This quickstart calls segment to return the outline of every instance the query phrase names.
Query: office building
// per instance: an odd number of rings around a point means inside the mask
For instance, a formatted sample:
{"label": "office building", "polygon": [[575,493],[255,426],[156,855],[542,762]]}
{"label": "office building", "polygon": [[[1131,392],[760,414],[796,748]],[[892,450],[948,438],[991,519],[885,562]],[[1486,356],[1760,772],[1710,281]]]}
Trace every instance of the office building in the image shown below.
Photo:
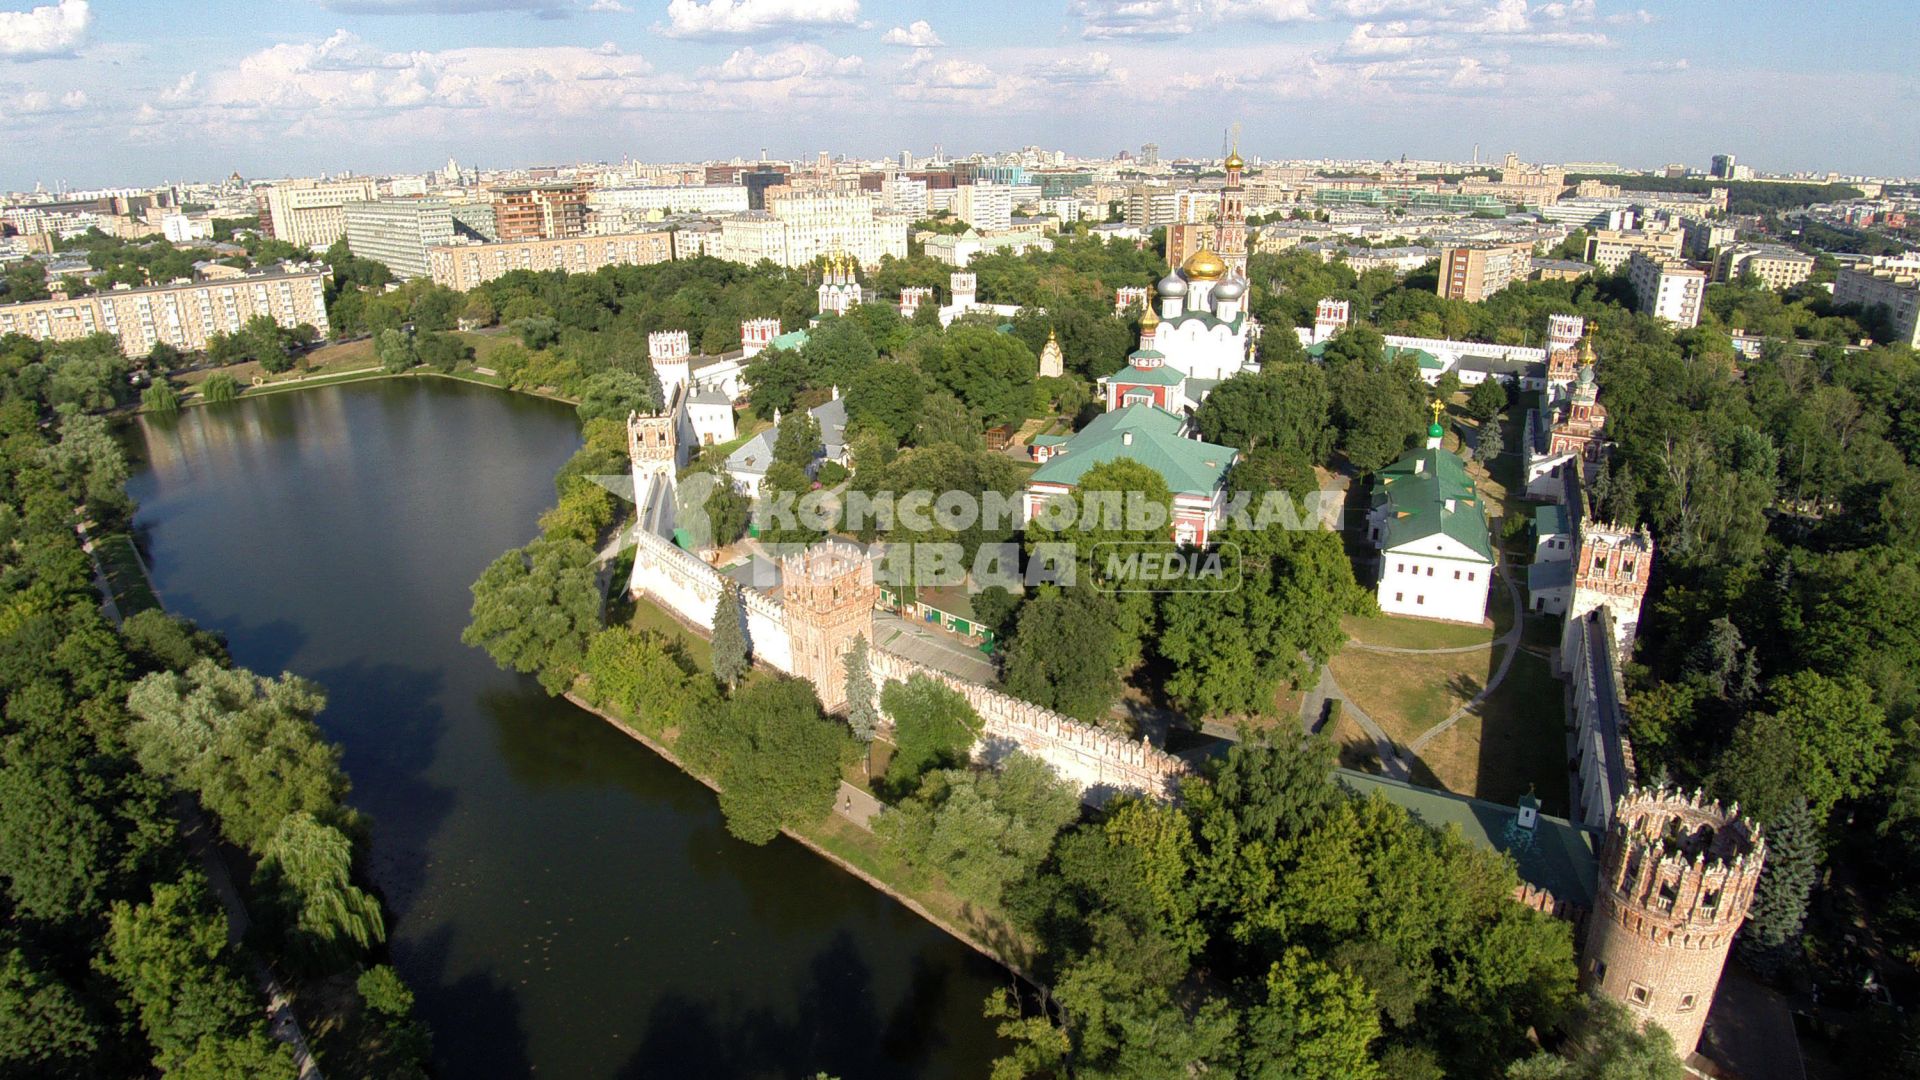
{"label": "office building", "polygon": [[1920,348],[1920,271],[1909,269],[1840,269],[1834,283],[1835,304],[1857,306],[1865,309],[1884,308],[1896,340]]}
{"label": "office building", "polygon": [[589,186],[585,184],[539,184],[496,187],[492,191],[496,233],[502,242],[543,239],[563,239],[581,236],[586,232]]}
{"label": "office building", "polygon": [[1680,329],[1695,327],[1699,321],[1706,282],[1706,273],[1673,258],[1636,250],[1627,261],[1629,281],[1636,294],[1638,311],[1657,317]]}
{"label": "office building", "polygon": [[1445,298],[1470,302],[1479,302],[1502,290],[1514,281],[1526,279],[1532,270],[1532,244],[1515,244],[1467,248],[1463,247],[1444,248],[1441,253],[1437,293]]}
{"label": "office building", "polygon": [[67,341],[102,332],[118,337],[122,352],[129,357],[145,356],[162,341],[185,352],[204,351],[211,336],[239,332],[250,319],[264,314],[286,329],[311,324],[323,338],[329,331],[323,289],[331,270],[319,264],[292,264],[235,278],[140,288],[117,288],[93,295],[69,298],[59,293],[46,300],[0,305],[0,336],[15,333],[42,340]]}
{"label": "office building", "polygon": [[274,238],[321,253],[345,235],[346,227],[344,208],[346,203],[375,200],[378,196],[377,184],[368,178],[336,181],[299,180],[273,185],[262,197],[261,225]]}
{"label": "office building", "polygon": [[642,232],[557,239],[542,239],[479,244],[452,244],[431,248],[427,254],[428,269],[435,284],[464,291],[517,270],[588,273],[610,265],[641,265],[668,261],[674,258],[674,235],[666,229]]}
{"label": "office building", "polygon": [[446,200],[438,198],[397,198],[345,204],[344,211],[349,249],[356,257],[374,260],[385,264],[397,278],[404,280],[428,275],[427,253],[430,248],[452,243],[454,239],[453,216]]}

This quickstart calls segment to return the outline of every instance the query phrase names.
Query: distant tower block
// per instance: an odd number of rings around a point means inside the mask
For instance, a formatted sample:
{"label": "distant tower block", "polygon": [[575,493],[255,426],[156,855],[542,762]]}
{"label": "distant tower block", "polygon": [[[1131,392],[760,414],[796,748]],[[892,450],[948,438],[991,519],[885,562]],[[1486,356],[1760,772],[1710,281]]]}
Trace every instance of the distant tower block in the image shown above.
{"label": "distant tower block", "polygon": [[957,272],[950,275],[950,290],[954,304],[964,312],[976,303],[976,276],[970,272]]}
{"label": "distant tower block", "polygon": [[936,291],[930,287],[904,287],[901,291],[899,301],[899,311],[903,318],[912,318],[922,304],[933,302]]}
{"label": "distant tower block", "polygon": [[781,560],[782,599],[791,643],[792,675],[812,681],[826,710],[838,710],[846,705],[844,657],[855,637],[872,638],[873,609],[878,596],[871,556],[854,545],[829,541]]}
{"label": "distant tower block", "polygon": [[782,325],[779,319],[773,318],[744,320],[741,325],[741,336],[743,359],[751,358],[770,347],[774,339],[782,333]]}
{"label": "distant tower block", "polygon": [[1676,1052],[1685,1060],[1697,1047],[1734,935],[1745,919],[1765,858],[1765,844],[1754,824],[1696,793],[1690,797],[1665,790],[1630,789],[1619,801],[1601,851],[1596,907],[1589,925],[1580,972],[1582,987],[1623,1004],[1638,1021],[1658,1023],[1673,1036]]}
{"label": "distant tower block", "polygon": [[1550,315],[1548,322],[1548,341],[1547,350],[1550,356],[1554,352],[1576,349],[1585,332],[1585,322],[1583,317],[1575,315]]}
{"label": "distant tower block", "polygon": [[663,405],[670,408],[679,389],[688,385],[690,378],[690,348],[688,332],[681,330],[649,333],[648,346],[650,360],[658,376],[661,387]]}
{"label": "distant tower block", "polygon": [[1138,287],[1120,287],[1115,290],[1114,305],[1114,315],[1119,316],[1124,315],[1131,309],[1137,307],[1145,310],[1149,305],[1150,288],[1143,286]]}
{"label": "distant tower block", "polygon": [[1317,305],[1313,339],[1317,343],[1325,341],[1349,325],[1351,314],[1349,301],[1324,298]]}

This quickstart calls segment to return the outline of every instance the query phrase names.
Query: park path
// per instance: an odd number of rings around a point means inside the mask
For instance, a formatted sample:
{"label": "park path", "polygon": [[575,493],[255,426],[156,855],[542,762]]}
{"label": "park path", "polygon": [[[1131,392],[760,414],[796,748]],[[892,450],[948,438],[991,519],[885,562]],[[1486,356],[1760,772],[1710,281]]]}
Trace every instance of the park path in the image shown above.
{"label": "park path", "polygon": [[1478,708],[1496,690],[1506,677],[1519,650],[1523,627],[1523,613],[1520,595],[1509,575],[1506,562],[1496,565],[1496,572],[1507,585],[1512,609],[1512,619],[1509,631],[1491,644],[1506,646],[1498,667],[1485,685],[1476,695],[1441,722],[1428,729],[1414,740],[1409,749],[1416,754],[1431,741],[1451,728],[1464,716]]}
{"label": "park path", "polygon": [[[1506,562],[1496,564],[1496,572],[1506,585],[1513,615],[1508,633],[1483,644],[1427,649],[1374,645],[1349,640],[1347,647],[1371,652],[1408,655],[1435,655],[1462,654],[1506,646],[1498,666],[1486,684],[1473,698],[1412,741],[1406,753],[1416,755],[1429,743],[1479,706],[1502,684],[1520,647],[1524,613],[1520,594],[1510,576]],[[1376,755],[1388,777],[1408,781],[1412,767],[1386,732],[1348,697],[1335,678],[1329,665],[1322,666],[1317,684],[1303,697],[1300,715],[1304,728],[1311,733],[1319,726],[1328,699],[1342,702],[1342,715],[1349,716],[1374,740]]]}

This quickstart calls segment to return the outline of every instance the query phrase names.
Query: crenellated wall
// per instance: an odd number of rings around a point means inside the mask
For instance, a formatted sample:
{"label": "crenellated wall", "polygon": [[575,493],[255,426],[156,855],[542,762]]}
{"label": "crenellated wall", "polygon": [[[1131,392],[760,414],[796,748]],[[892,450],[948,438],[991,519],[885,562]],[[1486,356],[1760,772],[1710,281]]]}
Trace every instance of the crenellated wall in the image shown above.
{"label": "crenellated wall", "polygon": [[[1135,742],[1010,695],[925,666],[876,646],[869,654],[876,690],[887,681],[903,681],[915,674],[925,674],[959,691],[986,723],[982,738],[973,751],[976,758],[992,765],[1017,748],[1047,761],[1061,776],[1079,786],[1083,800],[1098,806],[1123,791],[1172,800],[1187,768],[1183,761],[1142,741]],[[640,530],[629,588],[634,595],[647,597],[709,632],[724,580],[720,573],[701,559],[658,536]],[[741,592],[753,657],[789,674],[797,672],[788,613],[781,602],[749,587]],[[864,634],[872,640],[870,624]]]}

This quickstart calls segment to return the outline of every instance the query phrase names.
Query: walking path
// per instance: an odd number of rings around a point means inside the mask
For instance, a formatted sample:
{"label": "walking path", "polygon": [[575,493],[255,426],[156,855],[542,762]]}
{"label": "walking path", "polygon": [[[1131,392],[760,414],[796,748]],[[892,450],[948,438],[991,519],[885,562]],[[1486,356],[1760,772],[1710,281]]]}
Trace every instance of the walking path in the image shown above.
{"label": "walking path", "polygon": [[[1496,573],[1507,587],[1512,616],[1508,632],[1484,644],[1426,649],[1373,645],[1351,640],[1347,646],[1371,652],[1408,655],[1440,655],[1469,653],[1505,646],[1497,669],[1478,693],[1440,722],[1425,730],[1408,745],[1407,754],[1416,755],[1429,743],[1479,707],[1503,682],[1520,647],[1524,615],[1521,597],[1510,576],[1506,562],[1496,564]],[[1376,754],[1387,776],[1405,781],[1411,777],[1411,766],[1382,728],[1346,695],[1333,675],[1330,664],[1322,667],[1317,685],[1302,698],[1300,717],[1306,731],[1316,731],[1325,713],[1325,701],[1342,701],[1342,716],[1350,716],[1374,742]]]}

